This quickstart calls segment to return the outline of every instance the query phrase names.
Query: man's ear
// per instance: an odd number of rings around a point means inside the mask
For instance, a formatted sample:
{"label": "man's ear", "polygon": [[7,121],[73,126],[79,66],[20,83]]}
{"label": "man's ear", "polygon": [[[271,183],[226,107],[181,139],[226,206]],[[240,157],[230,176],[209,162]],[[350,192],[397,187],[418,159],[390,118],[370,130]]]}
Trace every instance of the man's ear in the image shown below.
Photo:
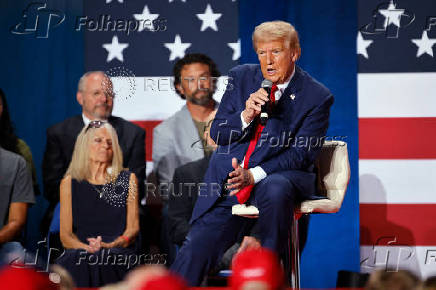
{"label": "man's ear", "polygon": [[76,94],[76,98],[78,102],[82,107],[83,105],[83,95],[82,93],[78,91]]}
{"label": "man's ear", "polygon": [[299,50],[295,49],[291,54],[291,61],[295,63],[298,60],[300,52]]}
{"label": "man's ear", "polygon": [[180,83],[176,85],[176,88],[180,94],[184,95],[185,94],[183,88]]}

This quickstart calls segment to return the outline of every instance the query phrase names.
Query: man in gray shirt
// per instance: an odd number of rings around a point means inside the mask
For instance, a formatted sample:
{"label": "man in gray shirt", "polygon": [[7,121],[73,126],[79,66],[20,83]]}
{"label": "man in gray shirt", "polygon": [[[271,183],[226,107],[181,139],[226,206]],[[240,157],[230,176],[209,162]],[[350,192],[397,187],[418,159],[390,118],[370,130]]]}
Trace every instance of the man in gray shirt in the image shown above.
{"label": "man in gray shirt", "polygon": [[23,157],[4,149],[0,147],[0,265],[8,263],[24,255],[23,248],[18,240],[26,222],[27,212],[29,204],[34,204],[35,200],[30,172],[26,167],[26,162]]}
{"label": "man in gray shirt", "polygon": [[167,213],[167,202],[172,191],[171,182],[176,168],[192,161],[200,159],[211,154],[212,150],[208,149],[204,135],[205,127],[212,113],[217,109],[219,104],[212,97],[215,91],[216,81],[220,74],[215,63],[207,55],[195,53],[186,55],[177,61],[173,69],[174,77],[174,86],[178,95],[187,103],[176,113],[153,129],[153,147],[152,151],[153,169],[157,177],[158,189],[164,204],[162,211],[161,246],[162,251],[168,253],[168,261],[169,265],[175,255],[174,247],[170,244]]}

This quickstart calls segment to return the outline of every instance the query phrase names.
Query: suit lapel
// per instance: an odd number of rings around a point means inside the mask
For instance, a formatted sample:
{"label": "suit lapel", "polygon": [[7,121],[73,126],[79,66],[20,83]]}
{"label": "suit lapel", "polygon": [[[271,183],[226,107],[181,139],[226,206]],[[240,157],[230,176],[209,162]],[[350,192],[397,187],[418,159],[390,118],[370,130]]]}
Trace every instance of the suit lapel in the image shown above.
{"label": "suit lapel", "polygon": [[301,82],[301,75],[302,73],[299,67],[295,66],[295,73],[288,86],[283,93],[278,103],[278,107],[280,108],[280,115],[284,116],[292,113],[294,109],[302,100],[302,96],[299,95],[302,83]]}
{"label": "suit lapel", "polygon": [[110,116],[108,120],[108,122],[112,125],[115,130],[117,134],[119,144],[122,150],[124,166],[128,167],[128,162],[130,153],[130,149],[132,144],[130,139],[129,138],[129,134],[128,130],[123,130],[123,127],[121,123],[121,119],[118,117]]}
{"label": "suit lapel", "polygon": [[83,128],[85,125],[83,121],[83,119],[82,115],[77,115],[73,120],[73,132],[76,137],[78,136],[80,132]]}
{"label": "suit lapel", "polygon": [[74,116],[68,124],[66,129],[65,132],[61,132],[62,135],[66,137],[66,138],[61,141],[63,145],[63,148],[67,148],[65,154],[65,159],[67,160],[68,164],[71,160],[76,140],[79,134],[83,128],[84,126],[82,115],[76,115],[78,116]]}
{"label": "suit lapel", "polygon": [[113,116],[110,116],[108,120],[109,123],[113,126],[117,133],[119,141],[124,139],[122,135],[123,133],[120,127],[120,125],[117,118]]}
{"label": "suit lapel", "polygon": [[187,124],[184,126],[180,126],[180,128],[185,132],[184,136],[186,136],[187,140],[199,140],[199,136],[193,119],[186,105],[184,105],[181,110],[180,119],[181,122]]}
{"label": "suit lapel", "polygon": [[[264,78],[261,71],[260,66],[259,67],[259,68],[256,74],[255,74],[252,82],[251,93],[253,93],[260,89],[261,87],[261,85]],[[247,99],[249,98],[249,94],[246,98]],[[244,105],[245,107],[245,103],[244,101]]]}
{"label": "suit lapel", "polygon": [[[289,84],[283,93],[280,99],[277,103],[272,118],[268,122],[262,133],[261,139],[264,141],[259,141],[250,159],[249,165],[250,169],[254,164],[258,164],[259,161],[264,159],[267,154],[274,154],[274,152],[280,149],[280,146],[274,146],[278,141],[280,143],[283,138],[282,134],[285,132],[286,136],[290,130],[289,126],[297,115],[295,111],[298,107],[299,103],[303,100],[302,96],[298,96],[301,89],[301,69],[295,65],[295,73]],[[267,146],[258,146],[262,142],[266,142],[271,143]]]}
{"label": "suit lapel", "polygon": [[190,112],[189,113],[186,103],[182,108],[177,116],[177,123],[178,125],[177,132],[172,132],[180,138],[180,142],[182,142],[180,149],[179,147],[180,152],[179,154],[185,155],[190,160],[194,160],[199,159],[204,157],[204,151],[202,148],[202,143],[199,141],[201,140],[196,126]]}

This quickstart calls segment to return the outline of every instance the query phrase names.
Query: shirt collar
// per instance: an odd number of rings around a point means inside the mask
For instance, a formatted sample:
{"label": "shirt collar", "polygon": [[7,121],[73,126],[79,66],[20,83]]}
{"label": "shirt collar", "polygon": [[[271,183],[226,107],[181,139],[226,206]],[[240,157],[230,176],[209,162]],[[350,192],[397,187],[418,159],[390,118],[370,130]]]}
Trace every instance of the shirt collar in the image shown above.
{"label": "shirt collar", "polygon": [[278,84],[277,86],[280,91],[283,92],[287,87],[295,74],[295,64],[293,70],[293,71],[291,75],[290,76],[287,81],[282,84]]}
{"label": "shirt collar", "polygon": [[294,77],[295,73],[295,66],[294,64],[294,68],[292,73],[288,79],[287,81],[282,84],[278,84],[277,87],[278,89],[275,94],[275,98],[276,102],[280,99],[284,91],[288,86],[293,77]]}
{"label": "shirt collar", "polygon": [[85,127],[88,126],[91,120],[88,118],[82,113],[82,117]]}
{"label": "shirt collar", "polygon": [[[86,115],[82,113],[82,117],[84,124],[85,127],[88,126],[91,121],[90,119],[85,116]],[[106,120],[100,120],[103,121],[108,121]]]}

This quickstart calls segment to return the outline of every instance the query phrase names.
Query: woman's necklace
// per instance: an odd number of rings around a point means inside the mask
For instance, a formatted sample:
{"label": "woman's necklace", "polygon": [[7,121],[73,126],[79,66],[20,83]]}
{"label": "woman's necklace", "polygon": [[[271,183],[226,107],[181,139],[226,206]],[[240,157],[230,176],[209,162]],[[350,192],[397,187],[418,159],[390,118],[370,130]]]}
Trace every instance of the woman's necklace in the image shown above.
{"label": "woman's necklace", "polygon": [[[105,190],[101,189],[103,190],[98,190],[98,189],[94,184],[90,183],[95,190],[99,195],[99,198],[102,198],[103,196],[103,191]],[[103,186],[104,188],[104,185]]]}
{"label": "woman's necklace", "polygon": [[105,182],[106,183],[102,184],[102,188],[103,189],[99,190],[96,185],[90,182],[89,182],[94,189],[99,195],[99,198],[102,198],[105,192],[106,191],[107,191],[106,187],[108,186],[108,176],[107,174],[105,178]]}
{"label": "woman's necklace", "polygon": [[112,181],[110,181],[110,177],[112,172],[112,168],[110,167],[108,167],[107,169],[106,167],[105,182],[106,183],[102,184],[102,188],[103,189],[99,190],[96,185],[90,182],[88,182],[94,189],[98,194],[100,199],[107,193],[108,189],[109,183],[112,183]]}

